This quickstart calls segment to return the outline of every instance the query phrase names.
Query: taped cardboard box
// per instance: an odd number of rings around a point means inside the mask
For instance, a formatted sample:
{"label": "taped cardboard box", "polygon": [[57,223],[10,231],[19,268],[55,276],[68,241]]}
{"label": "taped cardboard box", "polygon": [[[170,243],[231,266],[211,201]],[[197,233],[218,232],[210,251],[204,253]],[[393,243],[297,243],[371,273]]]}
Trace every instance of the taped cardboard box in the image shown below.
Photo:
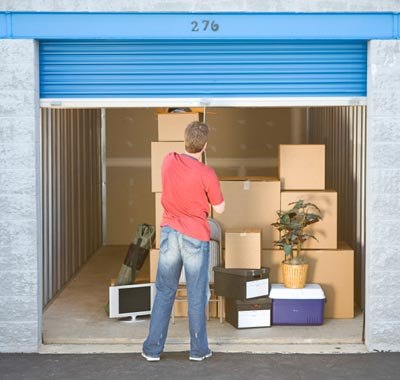
{"label": "taped cardboard box", "polygon": [[233,228],[258,228],[262,229],[262,248],[273,248],[272,242],[280,237],[278,233],[270,224],[276,221],[277,216],[276,211],[280,210],[280,183],[278,179],[269,177],[220,177],[221,189],[225,199],[225,210],[223,214],[213,213],[213,217],[220,223],[224,231]]}
{"label": "taped cardboard box", "polygon": [[164,159],[166,155],[172,152],[184,153],[185,149],[184,142],[151,142],[151,170],[152,188],[152,192],[162,192],[161,168]]}
{"label": "taped cardboard box", "polygon": [[314,239],[308,239],[303,246],[306,249],[337,249],[337,191],[326,190],[324,191],[281,191],[281,209],[286,210],[290,209],[289,203],[295,202],[301,199],[307,202],[315,203],[320,208],[322,219],[318,222],[307,227],[306,231],[314,234],[318,241]]}
{"label": "taped cardboard box", "polygon": [[[324,314],[326,318],[354,318],[354,251],[345,243],[339,241],[338,249],[328,250],[308,250],[304,251],[304,256],[308,258],[309,264],[308,283],[313,283],[320,284],[326,296],[326,302]],[[270,268],[270,283],[282,283],[283,281],[280,265],[284,257],[283,250],[262,250],[262,265]]]}
{"label": "taped cardboard box", "polygon": [[325,145],[321,144],[293,144],[289,145],[279,145],[279,177],[281,181],[282,190],[325,190]]}
{"label": "taped cardboard box", "polygon": [[261,268],[261,253],[262,229],[225,229],[225,268],[257,269]]}
{"label": "taped cardboard box", "polygon": [[184,131],[187,126],[194,121],[203,121],[203,115],[199,113],[159,113],[158,116],[158,141],[184,141]]}

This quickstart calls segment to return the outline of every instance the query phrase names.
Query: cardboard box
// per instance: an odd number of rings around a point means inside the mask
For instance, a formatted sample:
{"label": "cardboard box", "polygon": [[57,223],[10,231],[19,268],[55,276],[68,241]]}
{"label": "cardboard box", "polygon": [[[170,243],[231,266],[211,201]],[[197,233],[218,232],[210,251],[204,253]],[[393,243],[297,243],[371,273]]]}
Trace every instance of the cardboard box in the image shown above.
{"label": "cardboard box", "polygon": [[261,269],[261,251],[262,229],[225,229],[225,268],[257,269]]}
{"label": "cardboard box", "polygon": [[191,122],[196,121],[203,121],[203,115],[199,113],[162,113],[158,115],[158,141],[184,141],[184,130]]}
{"label": "cardboard box", "polygon": [[337,191],[325,190],[327,191],[281,191],[281,209],[286,210],[290,208],[289,203],[302,199],[307,202],[315,203],[321,209],[321,215],[323,219],[316,223],[307,227],[307,232],[311,232],[319,240],[309,239],[302,245],[306,249],[337,249]]}
{"label": "cardboard box", "polygon": [[150,250],[150,282],[155,282],[156,280],[157,271],[159,256],[159,249],[154,249]]}
{"label": "cardboard box", "polygon": [[180,153],[184,153],[185,149],[184,142],[151,142],[151,168],[152,188],[152,192],[161,192],[162,190],[161,169],[163,160],[168,153],[175,152]]}
{"label": "cardboard box", "polygon": [[163,208],[161,202],[161,197],[162,193],[156,193],[155,196],[155,210],[156,214],[155,225],[156,230],[155,237],[155,247],[158,248],[160,247],[160,234],[161,230],[160,225],[163,213]]}
{"label": "cardboard box", "polygon": [[[304,251],[304,256],[308,258],[309,262],[308,283],[315,283],[320,284],[325,294],[327,300],[324,314],[326,318],[354,318],[354,252],[349,246],[344,243],[340,242],[337,250],[308,250]],[[282,283],[283,281],[280,265],[284,257],[283,250],[263,250],[262,255],[262,265],[270,268],[270,283]]]}
{"label": "cardboard box", "polygon": [[[187,290],[184,286],[183,288],[179,288],[177,292],[176,297],[177,298],[174,303],[173,312],[175,317],[188,317],[188,307],[187,294]],[[208,307],[209,316],[212,317],[218,317],[218,311],[217,302],[209,302]]]}
{"label": "cardboard box", "polygon": [[273,247],[271,243],[279,238],[278,232],[270,225],[276,221],[277,216],[276,211],[280,210],[280,183],[278,179],[267,177],[248,177],[246,178],[240,177],[221,178],[221,187],[225,200],[226,206],[223,214],[213,213],[213,217],[219,222],[224,230],[231,228],[262,228],[262,247],[266,249]]}
{"label": "cardboard box", "polygon": [[279,177],[281,181],[282,190],[325,190],[325,145],[313,144],[306,144],[294,145],[279,145]]}

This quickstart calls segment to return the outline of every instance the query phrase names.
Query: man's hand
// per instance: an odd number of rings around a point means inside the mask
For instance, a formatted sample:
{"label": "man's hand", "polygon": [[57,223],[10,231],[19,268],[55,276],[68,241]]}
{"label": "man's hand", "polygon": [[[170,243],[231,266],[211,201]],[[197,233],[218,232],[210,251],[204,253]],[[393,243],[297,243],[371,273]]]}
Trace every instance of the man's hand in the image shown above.
{"label": "man's hand", "polygon": [[212,206],[214,211],[218,213],[218,214],[222,214],[224,212],[225,208],[225,201],[222,202],[222,203],[218,205],[214,205]]}

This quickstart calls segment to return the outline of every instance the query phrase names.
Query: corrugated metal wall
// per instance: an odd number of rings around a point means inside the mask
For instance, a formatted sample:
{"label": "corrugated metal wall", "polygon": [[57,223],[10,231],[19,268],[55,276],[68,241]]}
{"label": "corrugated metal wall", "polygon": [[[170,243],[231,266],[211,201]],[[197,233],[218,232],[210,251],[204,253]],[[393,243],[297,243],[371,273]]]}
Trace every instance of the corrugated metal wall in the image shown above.
{"label": "corrugated metal wall", "polygon": [[100,130],[101,121],[100,116],[100,110],[67,110],[41,109],[42,123],[42,182],[43,242],[43,305],[47,304],[62,287],[65,283],[69,281],[87,260],[101,245],[102,239],[101,216],[101,166],[100,151],[101,147]]}
{"label": "corrugated metal wall", "polygon": [[355,251],[355,289],[356,299],[362,306],[364,302],[365,234],[365,203],[366,121],[366,107],[359,106],[357,107],[337,107],[311,108],[309,112],[309,143],[326,143],[326,187],[338,190],[338,239],[348,243]]}

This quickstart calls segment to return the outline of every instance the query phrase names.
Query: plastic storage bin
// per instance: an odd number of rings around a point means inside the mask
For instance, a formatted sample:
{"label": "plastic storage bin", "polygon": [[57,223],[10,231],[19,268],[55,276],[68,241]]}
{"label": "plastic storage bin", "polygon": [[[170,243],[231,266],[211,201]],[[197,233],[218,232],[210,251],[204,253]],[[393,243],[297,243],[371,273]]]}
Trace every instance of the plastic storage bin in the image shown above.
{"label": "plastic storage bin", "polygon": [[271,327],[271,299],[265,297],[242,301],[244,300],[235,300],[227,298],[225,300],[225,320],[238,329],[244,328]]}
{"label": "plastic storage bin", "polygon": [[322,325],[324,320],[324,313],[325,295],[320,285],[316,284],[307,284],[303,289],[297,289],[285,288],[283,284],[272,284],[269,297],[272,299],[272,325]]}
{"label": "plastic storage bin", "polygon": [[222,296],[227,298],[243,300],[267,296],[269,293],[269,268],[253,269],[231,269],[219,267],[213,267],[214,271],[215,291],[218,296]]}

